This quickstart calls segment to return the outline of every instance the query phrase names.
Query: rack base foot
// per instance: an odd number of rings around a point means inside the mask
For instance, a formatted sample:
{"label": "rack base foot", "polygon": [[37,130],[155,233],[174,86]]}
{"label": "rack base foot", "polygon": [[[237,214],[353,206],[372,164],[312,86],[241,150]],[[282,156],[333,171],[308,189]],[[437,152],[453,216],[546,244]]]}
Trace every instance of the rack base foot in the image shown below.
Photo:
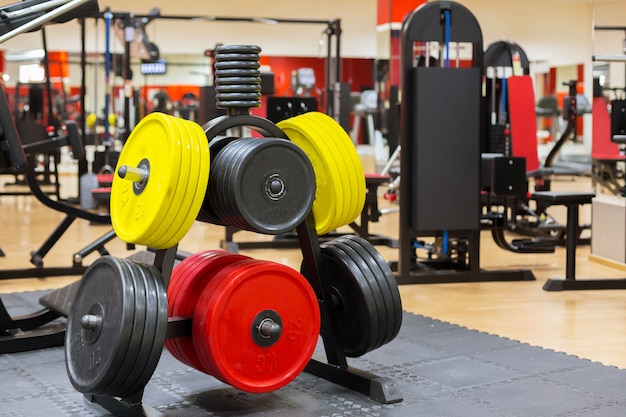
{"label": "rack base foot", "polygon": [[150,407],[145,405],[140,402],[137,404],[130,404],[124,400],[113,397],[93,394],[85,394],[85,398],[90,402],[99,405],[112,413],[113,415],[123,417],[165,417],[165,415]]}
{"label": "rack base foot", "polygon": [[347,388],[368,396],[372,400],[384,404],[391,404],[403,401],[403,399],[395,382],[389,378],[379,377],[365,371],[350,367],[344,369],[325,363],[318,358],[312,358],[305,369],[306,372]]}

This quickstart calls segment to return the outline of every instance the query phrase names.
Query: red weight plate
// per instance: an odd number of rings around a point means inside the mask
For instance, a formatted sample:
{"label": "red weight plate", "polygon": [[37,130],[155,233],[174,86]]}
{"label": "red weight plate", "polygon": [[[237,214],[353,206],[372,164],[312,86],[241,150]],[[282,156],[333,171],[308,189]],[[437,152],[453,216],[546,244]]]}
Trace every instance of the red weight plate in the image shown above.
{"label": "red weight plate", "polygon": [[[223,268],[205,288],[198,300],[193,321],[193,338],[199,358],[203,363],[208,362],[215,371],[214,376],[224,382],[244,391],[258,393],[273,391],[289,383],[302,371],[309,361],[317,342],[320,325],[320,315],[317,298],[308,281],[296,271],[284,265],[267,261],[244,260]],[[282,330],[270,346],[262,346],[254,337],[256,321],[262,313],[269,312],[280,319]]]}
{"label": "red weight plate", "polygon": [[168,316],[175,316],[174,311],[175,307],[178,303],[178,294],[181,287],[184,286],[189,275],[188,271],[192,270],[205,259],[213,257],[218,255],[218,251],[209,250],[193,254],[182,261],[173,269],[168,288]]}
{"label": "red weight plate", "polygon": [[[192,316],[194,305],[206,282],[214,273],[210,271],[212,263],[221,257],[227,257],[234,254],[219,250],[213,250],[197,253],[187,258],[174,269],[170,283],[169,300],[169,316]],[[187,336],[167,340],[166,347],[178,360],[188,365],[205,372],[209,372],[202,368],[200,363],[197,359],[191,337]],[[192,300],[188,299],[190,290],[192,294]],[[197,295],[193,296],[193,291],[197,291]],[[238,258],[242,255],[234,255]],[[208,268],[204,274],[202,271]]]}
{"label": "red weight plate", "polygon": [[[206,251],[191,255],[183,260],[173,269],[168,288],[168,317],[173,317],[177,315],[173,313],[177,308],[179,288],[184,284],[188,275],[188,271],[195,267],[199,263],[207,256],[212,256],[213,251]],[[165,348],[179,361],[193,367],[190,361],[185,355],[180,345],[184,343],[185,337],[167,339],[164,344]]]}
{"label": "red weight plate", "polygon": [[[189,278],[198,277],[200,276],[194,273],[196,268],[208,259],[218,256],[223,251],[204,251],[192,255],[186,258],[173,270],[168,289],[168,315],[171,317],[181,315],[176,313],[181,310],[179,306],[182,300],[178,296],[181,287],[189,284]],[[182,337],[167,339],[165,345],[169,352],[181,362],[197,369],[202,369],[195,367],[199,364],[194,360],[197,356],[190,345],[191,337]]]}
{"label": "red weight plate", "polygon": [[[194,311],[199,298],[203,290],[207,285],[222,268],[235,262],[243,260],[250,259],[249,257],[224,251],[216,250],[206,256],[196,267],[189,271],[188,277],[185,283],[180,289],[178,295],[178,301],[175,305],[176,307],[173,312],[175,316],[185,317],[194,315]],[[179,339],[178,344],[183,354],[189,361],[191,366],[199,370],[209,374],[213,374],[213,370],[204,366],[199,359],[193,343],[192,337],[188,336]]]}
{"label": "red weight plate", "polygon": [[[220,250],[211,250],[195,254],[181,262],[173,271],[171,280],[177,285],[172,286],[172,295],[169,312],[170,316],[178,316],[182,317],[193,316],[196,303],[203,289],[207,284],[221,268],[234,262],[250,258],[249,257]],[[191,336],[187,336],[167,340],[166,347],[180,361],[201,371],[211,373],[212,369],[206,369],[198,359]]]}

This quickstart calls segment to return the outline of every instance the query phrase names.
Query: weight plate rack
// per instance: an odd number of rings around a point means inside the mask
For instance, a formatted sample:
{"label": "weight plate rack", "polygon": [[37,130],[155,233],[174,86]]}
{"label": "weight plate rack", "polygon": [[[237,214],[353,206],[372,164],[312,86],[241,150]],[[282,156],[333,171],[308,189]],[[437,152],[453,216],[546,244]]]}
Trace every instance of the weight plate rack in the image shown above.
{"label": "weight plate rack", "polygon": [[[240,295],[227,293],[228,281],[219,276],[226,268],[245,281],[248,264],[262,272],[273,267],[244,256],[226,252],[219,255],[210,251],[193,254],[178,252],[178,242],[190,228],[190,219],[242,228],[266,234],[295,228],[303,259],[300,273],[293,271],[306,285],[313,301],[315,337],[322,336],[326,358],[311,357],[313,348],[306,352],[304,371],[363,394],[380,403],[389,404],[403,401],[394,380],[348,366],[347,358],[360,356],[390,342],[401,329],[402,309],[398,287],[390,267],[370,242],[360,237],[348,235],[320,244],[320,226],[315,220],[314,202],[303,192],[297,195],[297,209],[286,209],[281,199],[293,189],[289,176],[303,175],[298,186],[315,194],[314,186],[327,172],[313,171],[307,155],[296,149],[286,132],[267,119],[252,115],[249,109],[260,106],[259,46],[218,46],[216,58],[217,106],[227,109],[227,114],[202,125],[209,149],[204,150],[195,126],[159,116],[143,129],[169,132],[160,138],[174,139],[201,151],[176,154],[181,166],[190,166],[181,173],[169,173],[141,157],[140,147],[135,146],[128,158],[121,158],[125,180],[117,180],[126,188],[118,196],[131,202],[133,217],[145,215],[141,195],[145,188],[158,204],[137,236],[131,223],[121,223],[119,228],[137,244],[148,246],[149,251],[130,260],[104,256],[95,261],[86,272],[70,312],[66,344],[66,365],[72,385],[90,401],[117,415],[134,416],[158,416],[163,415],[142,402],[144,390],[155,369],[164,345],[180,361],[229,383],[233,381],[233,368],[211,360],[211,355],[223,355],[220,350],[199,339],[210,339],[198,320],[215,321],[215,312],[205,305],[210,299],[216,306]],[[255,183],[265,201],[262,210],[267,212],[273,200],[282,204],[274,213],[288,212],[299,220],[282,228],[244,211],[250,203],[237,182],[229,179],[236,165],[247,166],[249,157],[263,153],[270,145],[280,150],[280,159],[297,159]],[[257,346],[277,346],[288,328],[279,312],[267,309],[257,313],[249,330]],[[330,226],[349,220],[362,203],[361,192],[350,190],[347,200],[332,206],[338,214],[329,220]],[[177,282],[175,269],[189,259],[184,271],[197,274],[209,269],[219,270],[199,295],[193,293],[201,284]],[[184,202],[184,210],[177,212],[174,205],[149,189],[156,181],[170,187],[173,198]],[[311,135],[323,128],[306,121],[288,125],[299,134]],[[280,382],[257,388],[256,381],[247,379],[238,387],[251,392],[280,387]],[[186,184],[190,176],[204,175],[209,166],[217,168],[216,179],[195,179],[192,185]],[[335,133],[337,129],[326,115],[306,115]],[[241,137],[244,129],[252,129],[265,138],[255,139]],[[345,180],[354,185],[361,179],[357,172]],[[215,350],[198,354],[197,343]],[[173,234],[163,224],[184,226]],[[322,152],[320,161],[324,162],[334,152]],[[152,158],[158,161],[166,156],[157,152]],[[296,281],[287,278],[288,284],[300,289]],[[192,311],[199,299],[204,308]],[[254,168],[246,178],[254,178]],[[191,138],[184,138],[186,131],[191,132]],[[356,333],[349,331],[354,325]]]}

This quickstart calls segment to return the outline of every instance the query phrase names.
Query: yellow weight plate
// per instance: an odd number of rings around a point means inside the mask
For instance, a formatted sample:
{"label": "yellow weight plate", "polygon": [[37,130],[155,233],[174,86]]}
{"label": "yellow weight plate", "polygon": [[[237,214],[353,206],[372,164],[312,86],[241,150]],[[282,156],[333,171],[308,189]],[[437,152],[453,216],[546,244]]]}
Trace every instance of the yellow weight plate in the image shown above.
{"label": "yellow weight plate", "polygon": [[329,158],[327,162],[335,167],[339,175],[333,179],[340,183],[340,187],[342,191],[337,197],[340,215],[336,220],[334,229],[350,223],[348,219],[351,215],[354,202],[352,186],[345,163],[342,158],[342,151],[335,142],[334,132],[327,129],[323,126],[320,126],[314,119],[307,117],[302,117],[301,124],[313,135],[315,135],[315,140],[320,142],[327,150]]}
{"label": "yellow weight plate", "polygon": [[[316,230],[319,235],[326,234],[340,226],[345,213],[342,196],[344,192],[342,187],[341,174],[329,148],[319,136],[316,131],[312,130],[304,118],[294,117],[286,121],[282,122],[277,125],[283,128],[288,137],[304,151],[310,159],[316,175],[316,194],[312,209],[316,225]],[[298,129],[296,133],[294,127]]]}
{"label": "yellow weight plate", "polygon": [[339,151],[344,158],[352,187],[353,195],[353,199],[351,207],[351,212],[347,220],[347,224],[355,220],[360,214],[364,206],[366,195],[366,191],[365,176],[360,158],[356,149],[350,138],[343,128],[336,121],[326,114],[318,112],[307,113],[307,117],[316,120],[317,125],[324,126],[327,131],[332,133],[333,142],[342,150]]}
{"label": "yellow weight plate", "polygon": [[[170,201],[176,190],[178,183],[182,157],[181,140],[179,130],[173,128],[172,117],[161,113],[152,113],[141,120],[133,130],[120,154],[111,190],[110,209],[112,224],[117,236],[125,242],[143,245],[168,216]],[[145,163],[149,163],[149,176],[143,184],[131,181],[129,177],[125,179],[119,176],[119,169],[123,166],[136,168]]]}
{"label": "yellow weight plate", "polygon": [[[344,164],[347,174],[347,181],[350,185],[351,191],[349,206],[349,213],[347,216],[345,224],[349,224],[355,220],[360,214],[365,202],[365,178],[358,154],[356,153],[356,149],[351,142],[346,146],[342,132],[346,133],[340,125],[327,125],[326,128],[335,132],[331,136],[339,149],[340,154],[343,156]],[[338,132],[332,128],[338,126],[342,130]]]}
{"label": "yellow weight plate", "polygon": [[[348,225],[357,218],[363,206],[365,194],[362,194],[363,200],[361,201],[361,192],[359,179],[355,174],[355,170],[353,164],[353,156],[360,162],[358,155],[350,139],[341,126],[337,123],[329,116],[323,113],[317,112],[305,113],[304,117],[320,129],[326,137],[326,142],[334,146],[334,152],[339,161],[340,165],[346,174],[342,179],[344,182],[344,190],[349,189],[350,193],[345,193],[344,200],[346,207],[346,214],[341,225]],[[345,143],[346,137],[350,143]],[[365,186],[363,174],[363,187]],[[359,208],[359,202],[362,204]]]}
{"label": "yellow weight plate", "polygon": [[[192,169],[195,162],[192,153],[192,141],[187,131],[182,129],[178,117],[171,120],[173,127],[180,135],[181,151],[181,164],[176,189],[170,200],[166,216],[153,234],[147,238],[144,244],[157,249],[165,249],[175,245],[165,246],[166,242],[170,241],[172,237],[178,233],[178,229],[176,226],[180,217],[186,215],[187,210],[185,209],[186,201],[190,198],[189,193],[192,189],[195,191],[195,183],[193,188],[188,188],[197,173],[197,169]],[[191,198],[194,198],[192,193]]]}
{"label": "yellow weight plate", "polygon": [[338,179],[339,172],[333,164],[327,162],[330,160],[327,149],[302,125],[300,116],[296,116],[280,122],[276,125],[283,130],[289,139],[301,148],[309,158],[313,167],[316,178],[316,193],[312,208],[315,221],[317,234],[322,235],[335,229],[341,217],[341,208],[338,203],[342,192],[341,183]]}
{"label": "yellow weight plate", "polygon": [[329,116],[320,112],[311,112],[306,114],[309,118],[316,120],[320,125],[324,125],[330,130],[334,132],[335,143],[342,148],[341,155],[344,156],[344,161],[347,162],[346,167],[350,175],[354,200],[354,204],[351,215],[348,219],[346,225],[358,218],[363,209],[367,193],[365,175],[362,163],[355,146],[347,133],[339,123]]}
{"label": "yellow weight plate", "polygon": [[201,126],[192,122],[180,118],[181,127],[186,130],[192,142],[193,163],[189,181],[192,186],[187,188],[188,197],[185,201],[185,208],[181,207],[179,216],[181,221],[176,223],[173,227],[178,232],[171,237],[169,241],[163,243],[165,247],[171,247],[180,242],[187,233],[195,221],[202,205],[208,185],[210,166],[210,158],[208,142],[205,134]]}

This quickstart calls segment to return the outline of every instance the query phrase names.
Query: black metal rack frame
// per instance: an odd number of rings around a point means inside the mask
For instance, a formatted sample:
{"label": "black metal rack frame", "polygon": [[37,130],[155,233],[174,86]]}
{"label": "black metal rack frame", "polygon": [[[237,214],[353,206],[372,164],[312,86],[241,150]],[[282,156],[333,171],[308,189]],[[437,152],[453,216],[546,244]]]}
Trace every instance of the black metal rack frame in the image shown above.
{"label": "black metal rack frame", "polygon": [[[303,265],[309,273],[308,279],[318,298],[321,317],[321,325],[320,334],[323,340],[326,358],[313,357],[305,368],[306,372],[365,395],[375,401],[385,404],[400,402],[402,398],[394,381],[348,365],[338,325],[334,317],[331,286],[324,268],[318,237],[316,233],[313,216],[309,215],[296,229],[303,257]],[[142,402],[143,390],[129,398],[120,398],[103,395],[85,394],[86,399],[103,407],[116,415],[159,417],[163,415]],[[168,284],[176,259],[185,259],[185,255],[181,256],[176,247],[165,250],[156,250],[153,264],[161,271],[164,282]],[[179,337],[191,334],[191,317],[169,317],[166,337]]]}

